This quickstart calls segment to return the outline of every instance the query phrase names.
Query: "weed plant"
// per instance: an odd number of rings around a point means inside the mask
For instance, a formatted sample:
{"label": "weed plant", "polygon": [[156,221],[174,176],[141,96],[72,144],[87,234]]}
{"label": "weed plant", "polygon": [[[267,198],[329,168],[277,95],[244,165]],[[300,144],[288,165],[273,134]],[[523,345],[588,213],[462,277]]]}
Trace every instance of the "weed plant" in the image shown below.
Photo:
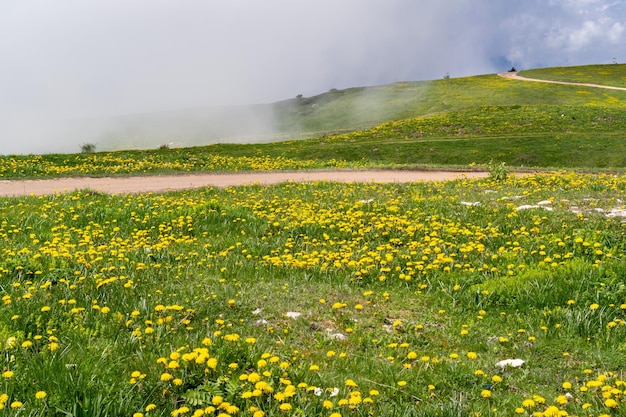
{"label": "weed plant", "polygon": [[[0,415],[179,416],[476,416],[555,416],[622,415],[625,411],[623,363],[626,346],[625,224],[619,216],[626,190],[626,176],[561,174],[416,184],[380,184],[288,183],[269,187],[251,186],[139,195],[109,195],[86,191],[48,196],[0,199],[0,358],[1,364]],[[524,360],[520,367],[496,365],[508,358]]]}

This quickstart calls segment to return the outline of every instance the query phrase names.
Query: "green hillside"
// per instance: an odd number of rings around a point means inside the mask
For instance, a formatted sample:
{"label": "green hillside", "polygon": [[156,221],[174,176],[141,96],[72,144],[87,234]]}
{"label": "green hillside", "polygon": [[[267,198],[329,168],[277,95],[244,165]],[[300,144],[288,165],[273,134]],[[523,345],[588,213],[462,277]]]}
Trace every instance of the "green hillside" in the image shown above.
{"label": "green hillside", "polygon": [[[495,160],[515,167],[587,169],[621,169],[626,167],[626,91],[512,80],[491,74],[463,78],[397,83],[381,86],[334,90],[312,97],[298,97],[272,104],[175,112],[125,117],[122,130],[111,129],[107,141],[93,141],[87,134],[82,142],[96,143],[99,150],[140,148],[145,150],[73,155],[45,155],[37,157],[5,157],[0,173],[5,178],[57,175],[101,175],[138,173],[381,166],[411,167],[428,165],[465,167]],[[549,79],[563,79],[619,85],[626,71],[626,65],[605,65],[523,71],[524,76]],[[159,144],[172,144],[157,151]],[[186,146],[205,144],[189,150]]]}
{"label": "green hillside", "polygon": [[619,87],[626,87],[626,72],[623,65],[589,65],[591,66],[559,67],[523,71],[520,75],[530,78],[535,78],[548,80],[585,83],[589,83]]}

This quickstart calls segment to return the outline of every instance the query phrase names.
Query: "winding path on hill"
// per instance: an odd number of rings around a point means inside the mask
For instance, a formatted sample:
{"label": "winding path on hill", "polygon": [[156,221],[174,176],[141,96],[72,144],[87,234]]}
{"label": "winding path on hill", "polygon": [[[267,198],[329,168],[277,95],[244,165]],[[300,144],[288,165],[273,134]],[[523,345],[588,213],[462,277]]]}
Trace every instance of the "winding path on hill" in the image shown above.
{"label": "winding path on hill", "polygon": [[626,87],[619,87],[604,85],[588,83],[582,83],[559,81],[547,80],[541,79],[529,78],[518,75],[518,72],[503,72],[498,74],[499,76],[504,78],[525,81],[537,82],[557,84],[569,85],[589,87],[616,90],[626,91]]}
{"label": "winding path on hill", "polygon": [[9,197],[31,195],[47,195],[86,189],[114,194],[119,193],[135,193],[158,192],[198,188],[206,186],[223,187],[245,185],[267,185],[285,182],[308,182],[313,181],[395,183],[430,181],[442,181],[466,178],[483,178],[488,176],[487,172],[383,170],[338,170],[336,171],[288,171],[229,173],[212,173],[196,174],[93,178],[88,177],[76,178],[62,178],[35,180],[8,180],[0,181],[0,196]]}

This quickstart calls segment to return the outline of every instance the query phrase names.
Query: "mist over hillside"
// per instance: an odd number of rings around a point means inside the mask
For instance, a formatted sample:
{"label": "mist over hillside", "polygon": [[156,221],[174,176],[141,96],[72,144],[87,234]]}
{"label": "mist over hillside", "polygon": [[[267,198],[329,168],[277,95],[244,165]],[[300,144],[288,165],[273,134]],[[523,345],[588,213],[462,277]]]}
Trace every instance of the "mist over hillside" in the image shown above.
{"label": "mist over hillside", "polygon": [[[162,146],[183,147],[221,143],[256,143],[308,138],[328,134],[369,127],[393,118],[411,116],[413,112],[403,114],[406,107],[418,101],[430,82],[414,82],[410,83],[398,83],[382,86],[349,88],[344,90],[332,89],[325,93],[309,97],[302,95],[273,103],[235,106],[218,106],[126,115],[97,119],[74,120],[53,124],[41,124],[22,134],[28,134],[31,140],[38,140],[44,144],[40,152],[78,153],[82,144],[88,143],[95,144],[98,151],[110,151],[128,149],[152,149]],[[3,143],[0,153],[12,153],[11,142]]]}

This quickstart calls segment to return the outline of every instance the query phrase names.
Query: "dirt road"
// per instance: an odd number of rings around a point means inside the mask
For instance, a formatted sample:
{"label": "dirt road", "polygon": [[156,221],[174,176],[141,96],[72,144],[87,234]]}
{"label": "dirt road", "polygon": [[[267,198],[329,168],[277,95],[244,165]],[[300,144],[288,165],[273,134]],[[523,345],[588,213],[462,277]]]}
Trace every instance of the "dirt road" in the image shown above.
{"label": "dirt road", "polygon": [[378,182],[385,183],[394,182],[439,181],[451,180],[461,178],[479,178],[489,176],[484,172],[423,171],[386,170],[366,170],[362,171],[307,171],[285,172],[258,172],[215,174],[197,174],[187,175],[126,177],[104,178],[65,178],[38,180],[8,180],[0,181],[0,196],[43,195],[86,189],[95,190],[110,193],[138,193],[199,188],[205,186],[226,187],[230,186],[260,184],[265,185],[291,181],[295,182],[312,181],[359,182]]}

